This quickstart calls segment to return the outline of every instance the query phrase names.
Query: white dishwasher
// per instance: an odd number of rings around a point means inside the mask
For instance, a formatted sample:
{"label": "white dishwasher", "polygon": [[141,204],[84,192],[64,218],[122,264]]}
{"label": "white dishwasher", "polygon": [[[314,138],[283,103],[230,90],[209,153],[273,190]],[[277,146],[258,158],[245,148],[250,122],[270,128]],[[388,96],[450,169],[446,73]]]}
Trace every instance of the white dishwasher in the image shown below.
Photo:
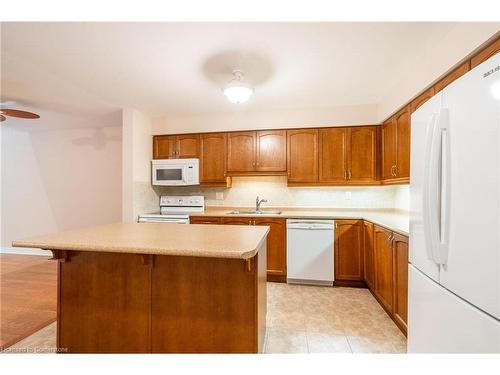
{"label": "white dishwasher", "polygon": [[322,285],[333,285],[334,277],[334,220],[319,220],[287,219],[287,282],[292,283]]}

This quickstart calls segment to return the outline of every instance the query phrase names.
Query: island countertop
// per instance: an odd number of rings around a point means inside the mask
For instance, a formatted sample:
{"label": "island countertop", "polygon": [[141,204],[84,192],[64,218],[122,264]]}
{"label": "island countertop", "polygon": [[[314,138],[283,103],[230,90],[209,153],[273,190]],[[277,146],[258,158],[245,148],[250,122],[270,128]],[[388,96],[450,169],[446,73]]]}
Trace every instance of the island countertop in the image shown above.
{"label": "island countertop", "polygon": [[158,223],[116,223],[107,225],[65,231],[13,241],[12,246],[17,247],[23,247],[38,248],[46,250],[66,250],[104,252],[146,254],[220,258],[247,259],[255,256],[270,230],[268,226],[244,226],[230,225],[224,226],[202,225],[189,225]]}

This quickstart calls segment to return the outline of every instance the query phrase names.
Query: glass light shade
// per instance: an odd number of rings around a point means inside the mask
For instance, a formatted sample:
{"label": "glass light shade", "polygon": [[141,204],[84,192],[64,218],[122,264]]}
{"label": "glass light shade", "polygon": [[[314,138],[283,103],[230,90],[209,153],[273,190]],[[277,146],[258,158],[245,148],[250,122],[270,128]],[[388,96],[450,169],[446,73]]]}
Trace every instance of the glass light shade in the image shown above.
{"label": "glass light shade", "polygon": [[238,80],[234,80],[229,83],[225,86],[223,90],[224,94],[230,102],[235,103],[243,103],[247,101],[253,93],[253,89],[246,83]]}

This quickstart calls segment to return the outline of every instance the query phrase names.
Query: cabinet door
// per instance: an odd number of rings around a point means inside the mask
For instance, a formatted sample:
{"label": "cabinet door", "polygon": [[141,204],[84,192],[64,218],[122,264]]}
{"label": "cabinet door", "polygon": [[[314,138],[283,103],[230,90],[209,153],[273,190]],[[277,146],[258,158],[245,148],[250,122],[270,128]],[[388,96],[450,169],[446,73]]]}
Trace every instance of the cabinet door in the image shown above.
{"label": "cabinet door", "polygon": [[415,112],[418,108],[431,98],[434,94],[434,87],[432,87],[427,90],[421,94],[411,102],[410,107],[411,105],[411,113]]}
{"label": "cabinet door", "polygon": [[395,122],[393,117],[392,117],[381,125],[381,142],[382,164],[382,180],[392,179],[396,177],[394,171],[396,163],[396,127]]}
{"label": "cabinet door", "polygon": [[164,135],[159,136],[153,136],[153,159],[162,159],[175,158],[176,146],[176,136]]}
{"label": "cabinet door", "polygon": [[314,183],[318,182],[318,129],[300,129],[296,130],[287,130],[287,157],[288,183]]}
{"label": "cabinet door", "polygon": [[334,256],[335,272],[335,280],[358,281],[363,281],[363,226],[363,222],[358,220],[337,220],[335,223],[335,242],[334,246],[335,250]]}
{"label": "cabinet door", "polygon": [[252,218],[244,217],[224,217],[221,219],[221,223],[227,225],[250,225],[254,222]]}
{"label": "cabinet door", "polygon": [[393,247],[394,281],[394,317],[399,326],[406,332],[407,328],[408,308],[408,256],[409,252],[408,245],[408,237],[394,233]]}
{"label": "cabinet door", "polygon": [[393,251],[391,239],[392,239],[392,232],[390,231],[375,225],[374,229],[375,269],[375,293],[384,307],[391,313],[393,310]]}
{"label": "cabinet door", "polygon": [[216,217],[198,216],[191,216],[190,219],[190,224],[221,224],[222,220],[222,218],[220,217]]}
{"label": "cabinet door", "polygon": [[397,178],[409,178],[410,174],[410,136],[411,132],[410,127],[410,108],[407,106],[395,115],[394,119],[396,126],[396,137],[397,143],[396,150],[396,164],[395,173]]}
{"label": "cabinet door", "polygon": [[373,290],[375,287],[375,270],[374,247],[374,226],[371,222],[364,221],[363,225],[364,227],[364,279],[369,288]]}
{"label": "cabinet door", "polygon": [[200,184],[221,183],[226,183],[226,133],[208,133],[206,134],[201,134],[200,141]]}
{"label": "cabinet door", "polygon": [[255,170],[255,144],[256,132],[234,132],[228,134],[227,145],[227,168],[228,172],[251,172]]}
{"label": "cabinet door", "polygon": [[271,227],[267,239],[267,274],[273,276],[273,275],[280,276],[286,276],[286,224],[284,219],[274,218],[258,218],[254,219],[254,225],[262,225]]}
{"label": "cabinet door", "polygon": [[177,143],[176,158],[198,158],[199,136],[198,134],[189,134],[187,135],[181,135],[177,136]]}
{"label": "cabinet door", "polygon": [[258,131],[256,134],[256,170],[264,172],[286,172],[286,131]]}
{"label": "cabinet door", "polygon": [[377,142],[377,126],[368,126],[366,127],[353,127],[349,129],[348,134],[347,162],[348,166],[348,178],[350,183],[368,183],[377,182],[376,164]]}
{"label": "cabinet door", "polygon": [[347,154],[347,138],[348,128],[326,128],[324,129],[319,129],[319,181],[343,184],[347,183],[347,162],[346,158]]}

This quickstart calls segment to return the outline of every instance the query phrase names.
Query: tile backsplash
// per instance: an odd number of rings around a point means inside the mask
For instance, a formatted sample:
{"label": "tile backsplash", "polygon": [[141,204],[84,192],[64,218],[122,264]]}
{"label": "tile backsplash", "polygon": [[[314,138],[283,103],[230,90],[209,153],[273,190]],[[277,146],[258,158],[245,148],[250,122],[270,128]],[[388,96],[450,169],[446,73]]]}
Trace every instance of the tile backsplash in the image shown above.
{"label": "tile backsplash", "polygon": [[[204,195],[208,206],[219,206],[254,207],[256,195],[269,201],[261,207],[313,207],[336,208],[396,208],[408,211],[409,191],[408,185],[398,186],[348,187],[288,187],[286,183],[286,176],[272,176],[266,177],[260,176],[258,177],[233,177],[232,187],[228,189],[224,188],[176,187],[155,187],[155,191],[160,195]],[[223,200],[216,199],[216,193],[223,193]]]}

